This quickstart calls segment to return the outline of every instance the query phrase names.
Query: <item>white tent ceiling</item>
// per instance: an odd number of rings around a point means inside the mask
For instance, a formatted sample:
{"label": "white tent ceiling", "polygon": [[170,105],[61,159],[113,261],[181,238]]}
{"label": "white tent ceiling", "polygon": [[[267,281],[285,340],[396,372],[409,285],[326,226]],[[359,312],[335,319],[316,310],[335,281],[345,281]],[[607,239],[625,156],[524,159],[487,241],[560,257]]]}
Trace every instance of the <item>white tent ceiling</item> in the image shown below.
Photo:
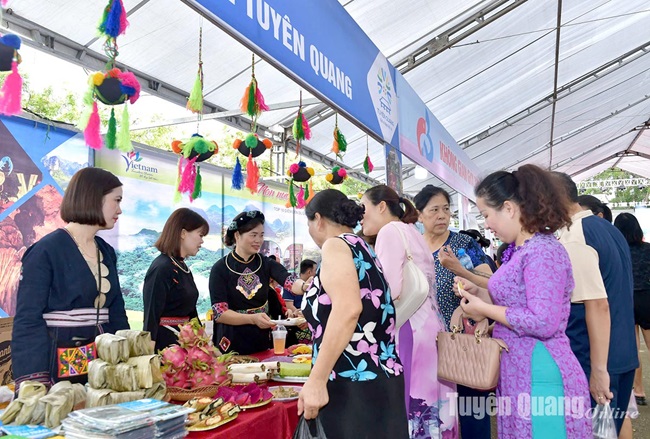
{"label": "white tent ceiling", "polygon": [[[647,0],[562,0],[558,41],[558,2],[546,0],[338,0],[386,56],[396,65],[445,127],[484,173],[532,162],[585,179],[613,165],[650,178],[650,123],[650,7]],[[188,94],[196,73],[198,25],[203,22],[203,52],[206,98],[212,112],[235,109],[250,78],[250,51],[200,16],[180,0],[124,0],[131,24],[125,36],[119,37],[119,63],[136,72],[149,92],[179,103]],[[102,0],[14,0],[5,15],[2,25],[27,37],[26,43],[92,69],[101,68],[102,42],[96,39],[95,27],[106,2]],[[261,59],[254,68],[267,103],[281,104],[298,100],[300,87]],[[313,138],[304,145],[321,158],[329,154],[333,125],[332,112],[317,103],[304,107],[312,125]],[[366,135],[352,123],[338,120],[351,145],[343,163],[350,168],[360,169],[365,155]],[[267,127],[290,126],[297,108],[286,108],[265,112],[259,123]],[[412,195],[426,184],[443,185],[436,177],[416,180],[408,159],[403,189]],[[383,146],[370,139],[371,156],[378,169],[371,174],[372,179],[384,181]],[[227,123],[242,125],[242,117],[222,119]],[[419,61],[409,66],[408,57],[417,54]]]}

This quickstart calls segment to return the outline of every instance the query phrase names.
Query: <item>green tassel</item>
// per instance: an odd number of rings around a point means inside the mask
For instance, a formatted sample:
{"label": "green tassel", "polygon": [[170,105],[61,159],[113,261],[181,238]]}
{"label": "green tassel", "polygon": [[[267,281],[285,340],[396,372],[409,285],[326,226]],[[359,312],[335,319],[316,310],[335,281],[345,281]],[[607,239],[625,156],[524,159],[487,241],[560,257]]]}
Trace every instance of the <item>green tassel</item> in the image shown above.
{"label": "green tassel", "polygon": [[188,100],[186,108],[191,111],[195,113],[202,113],[203,108],[203,104],[202,85],[200,73],[198,73],[196,78]]}
{"label": "green tassel", "polygon": [[195,182],[194,189],[192,193],[191,198],[193,200],[198,198],[201,196],[202,184],[202,178],[200,172],[200,168],[198,165],[196,171],[197,172]]}
{"label": "green tassel", "polygon": [[175,191],[173,202],[176,203],[177,203],[181,202],[182,198],[182,196],[177,187]]}
{"label": "green tassel", "polygon": [[249,86],[248,90],[247,113],[249,116],[253,117],[257,115],[258,111],[256,99],[256,95],[257,81],[253,78]]}
{"label": "green tassel", "polygon": [[302,120],[302,111],[299,110],[298,115],[295,120],[293,126],[293,135],[295,140],[303,140],[305,137]]}
{"label": "green tassel", "polygon": [[369,174],[370,170],[369,169],[368,160],[368,156],[366,156],[363,163],[363,167],[366,174]]}
{"label": "green tassel", "polygon": [[[182,200],[182,196],[179,190],[179,186],[181,177],[180,167],[177,175],[176,183],[174,187],[175,187],[175,191],[173,201],[174,203],[178,203]],[[179,157],[179,166],[180,166],[180,162],[181,160]]]}
{"label": "green tassel", "polygon": [[291,179],[289,186],[289,199],[291,206],[295,207],[297,204],[297,198],[295,194],[294,187],[293,179]]}
{"label": "green tassel", "polygon": [[120,130],[117,136],[117,146],[120,151],[125,152],[131,152],[133,149],[130,136],[130,120],[128,110],[128,106],[125,104],[123,109]]}
{"label": "green tassel", "polygon": [[94,100],[94,86],[90,86],[84,95],[83,101],[85,108],[79,118],[76,126],[80,131],[84,131],[88,123],[92,111]]}
{"label": "green tassel", "polygon": [[308,185],[305,185],[304,195],[304,199],[305,203],[308,201],[310,194],[309,188]]}
{"label": "green tassel", "polygon": [[108,130],[106,134],[106,140],[105,140],[107,148],[112,150],[116,148],[116,129],[117,131],[116,124],[115,113],[114,108],[111,108],[111,112],[110,117],[108,123]]}
{"label": "green tassel", "polygon": [[337,141],[339,148],[339,152],[342,153],[346,152],[347,148],[347,141],[345,137],[341,131],[337,128],[337,134],[336,132]]}

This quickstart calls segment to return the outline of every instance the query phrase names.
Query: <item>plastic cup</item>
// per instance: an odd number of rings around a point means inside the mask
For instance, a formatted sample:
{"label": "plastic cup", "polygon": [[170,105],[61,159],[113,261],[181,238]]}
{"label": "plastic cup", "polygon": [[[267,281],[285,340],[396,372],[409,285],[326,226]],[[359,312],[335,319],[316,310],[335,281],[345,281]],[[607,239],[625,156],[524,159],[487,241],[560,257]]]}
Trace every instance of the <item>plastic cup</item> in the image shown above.
{"label": "plastic cup", "polygon": [[272,330],[274,353],[277,355],[281,355],[285,353],[286,342],[287,330],[283,326],[279,325]]}

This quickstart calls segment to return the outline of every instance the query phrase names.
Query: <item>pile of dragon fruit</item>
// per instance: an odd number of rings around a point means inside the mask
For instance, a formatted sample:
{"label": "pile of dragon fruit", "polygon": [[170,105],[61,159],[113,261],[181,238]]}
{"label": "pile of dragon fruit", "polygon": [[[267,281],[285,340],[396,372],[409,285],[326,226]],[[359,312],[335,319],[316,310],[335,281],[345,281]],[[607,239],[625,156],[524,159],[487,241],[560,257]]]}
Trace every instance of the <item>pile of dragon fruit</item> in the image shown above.
{"label": "pile of dragon fruit", "polygon": [[191,389],[211,385],[219,385],[228,379],[226,366],[219,358],[220,352],[215,348],[200,321],[196,318],[179,327],[178,345],[173,345],[161,351],[163,377],[168,387],[177,387],[185,389]]}
{"label": "pile of dragon fruit", "polygon": [[252,383],[245,386],[226,387],[226,386],[219,387],[215,398],[222,398],[226,402],[233,402],[241,407],[256,404],[270,399],[274,396],[265,388],[259,387],[256,383]]}

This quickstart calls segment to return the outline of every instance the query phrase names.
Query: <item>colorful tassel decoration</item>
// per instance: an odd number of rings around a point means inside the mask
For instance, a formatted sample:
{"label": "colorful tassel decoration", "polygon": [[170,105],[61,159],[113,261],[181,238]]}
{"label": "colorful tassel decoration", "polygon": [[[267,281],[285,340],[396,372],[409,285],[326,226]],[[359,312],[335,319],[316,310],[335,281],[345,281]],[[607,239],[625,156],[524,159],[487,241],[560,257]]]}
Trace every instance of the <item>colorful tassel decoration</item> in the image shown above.
{"label": "colorful tassel decoration", "polygon": [[114,39],[118,36],[125,33],[128,24],[126,11],[122,0],[110,0],[105,8],[103,16],[98,28],[100,33],[108,38]]}
{"label": "colorful tassel decoration", "polygon": [[231,187],[236,190],[242,190],[244,182],[242,171],[242,167],[238,157],[237,157],[235,166],[233,172],[232,178]]}
{"label": "colorful tassel decoration", "polygon": [[114,108],[111,109],[110,117],[108,123],[108,129],[106,135],[105,143],[107,148],[112,150],[116,148],[116,133],[117,131],[116,126],[116,122]]}
{"label": "colorful tassel decoration", "polygon": [[186,108],[194,113],[202,113],[203,109],[203,87],[200,70],[196,78],[187,103]]}
{"label": "colorful tassel decoration", "polygon": [[11,116],[20,114],[22,111],[22,107],[21,100],[23,80],[18,71],[18,62],[15,58],[12,62],[11,73],[7,76],[0,92],[0,114]]}
{"label": "colorful tassel decoration", "polygon": [[190,197],[191,202],[192,201],[200,197],[201,196],[202,186],[202,178],[200,172],[200,166],[196,166],[196,175],[194,189]]}
{"label": "colorful tassel decoration", "polygon": [[308,196],[305,202],[306,205],[309,204],[314,197],[315,196],[315,192],[313,188],[313,181],[310,179],[308,183],[308,189],[306,193],[307,197]]}
{"label": "colorful tassel decoration", "polygon": [[297,143],[296,150],[296,154],[299,154],[300,148],[301,140],[310,139],[311,137],[311,133],[309,125],[307,121],[302,112],[302,107],[300,107],[296,118],[294,121],[292,132],[293,136]]}
{"label": "colorful tassel decoration", "polygon": [[331,151],[335,153],[335,155],[339,156],[343,156],[347,150],[347,141],[345,137],[338,127],[336,125],[333,134],[334,138],[332,147]]}
{"label": "colorful tassel decoration", "polygon": [[101,149],[103,145],[103,141],[100,134],[100,120],[99,116],[97,103],[93,101],[92,111],[84,132],[84,138],[87,145],[88,146],[94,149]]}
{"label": "colorful tassel decoration", "polygon": [[366,174],[368,174],[373,171],[374,167],[369,156],[370,155],[367,155],[363,163],[364,170]]}
{"label": "colorful tassel decoration", "polygon": [[300,209],[304,208],[305,206],[305,194],[304,187],[301,186],[299,191],[297,195],[297,203],[296,207]]}
{"label": "colorful tassel decoration", "polygon": [[196,180],[196,157],[188,160],[183,158],[180,159],[183,161],[181,165],[182,169],[182,173],[181,178],[179,185],[179,191],[181,194],[185,193],[190,194],[194,191]]}
{"label": "colorful tassel decoration", "polygon": [[247,165],[247,173],[246,186],[251,192],[253,194],[257,193],[258,189],[259,176],[259,169],[255,161],[253,160],[252,155],[249,155]]}
{"label": "colorful tassel decoration", "polygon": [[243,113],[248,114],[251,118],[255,119],[264,111],[268,111],[269,107],[265,104],[264,98],[258,86],[257,79],[253,76],[240,102],[240,108]]}
{"label": "colorful tassel decoration", "polygon": [[288,204],[292,207],[296,207],[297,203],[297,200],[294,188],[293,179],[292,179],[289,184],[289,200]]}
{"label": "colorful tassel decoration", "polygon": [[118,134],[116,139],[117,147],[120,151],[125,152],[131,152],[133,149],[131,140],[130,135],[130,125],[129,118],[128,107],[125,103],[122,114],[120,130]]}

